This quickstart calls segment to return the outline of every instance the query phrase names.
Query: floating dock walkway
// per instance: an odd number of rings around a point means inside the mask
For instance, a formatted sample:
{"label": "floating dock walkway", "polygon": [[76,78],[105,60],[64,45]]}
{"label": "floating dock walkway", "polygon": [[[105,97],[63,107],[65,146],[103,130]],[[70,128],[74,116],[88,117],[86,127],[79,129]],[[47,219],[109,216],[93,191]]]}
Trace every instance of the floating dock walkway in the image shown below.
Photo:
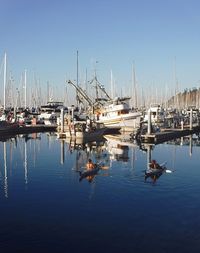
{"label": "floating dock walkway", "polygon": [[159,132],[148,134],[142,134],[140,137],[140,141],[143,143],[152,143],[157,144],[165,142],[169,140],[175,139],[178,138],[185,136],[187,136],[195,133],[199,133],[200,131],[200,126],[194,126],[191,130],[190,128],[178,129],[163,129]]}
{"label": "floating dock walkway", "polygon": [[18,134],[23,134],[30,133],[41,132],[56,131],[57,127],[56,123],[55,125],[54,125],[36,124],[38,125],[24,125],[14,128],[8,128],[0,129],[0,137],[1,135]]}

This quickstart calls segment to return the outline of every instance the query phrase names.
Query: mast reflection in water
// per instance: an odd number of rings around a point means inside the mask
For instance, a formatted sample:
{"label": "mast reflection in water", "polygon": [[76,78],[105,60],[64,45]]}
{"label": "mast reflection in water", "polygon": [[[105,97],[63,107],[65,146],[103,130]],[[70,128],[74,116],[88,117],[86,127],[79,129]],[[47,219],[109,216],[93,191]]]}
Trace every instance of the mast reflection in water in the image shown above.
{"label": "mast reflection in water", "polygon": [[[0,247],[1,252],[113,252],[171,252],[175,250],[179,252],[199,252],[200,218],[199,214],[200,202],[199,194],[200,190],[199,173],[200,156],[199,137],[192,136],[156,146],[145,144],[138,146],[122,136],[109,136],[105,139],[90,143],[74,142],[58,139],[56,135],[49,133],[17,136],[0,142],[0,150],[2,154],[0,161]],[[166,166],[172,173],[164,173],[155,180],[145,179],[145,172],[152,158],[161,163],[166,162]],[[90,157],[95,164],[100,164],[99,169],[80,179],[80,175],[86,171],[86,163]]]}

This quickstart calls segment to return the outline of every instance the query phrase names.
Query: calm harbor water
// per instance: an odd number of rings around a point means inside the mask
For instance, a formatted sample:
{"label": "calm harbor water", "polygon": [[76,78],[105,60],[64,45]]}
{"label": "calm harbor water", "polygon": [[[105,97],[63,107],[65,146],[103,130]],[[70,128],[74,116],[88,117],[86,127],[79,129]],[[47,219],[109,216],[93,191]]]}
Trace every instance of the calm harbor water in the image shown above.
{"label": "calm harbor water", "polygon": [[[52,134],[43,133],[16,137],[0,143],[0,207],[0,252],[97,252],[179,252],[200,252],[200,147],[191,138],[179,141],[152,146],[145,145],[140,147],[132,143],[127,143],[111,140],[102,140],[96,143],[90,143],[82,145],[62,141]],[[149,178],[145,179],[145,171],[149,158],[155,159],[161,163],[167,161],[167,168],[173,171],[172,173],[164,173],[156,180]],[[98,174],[81,180],[79,171],[83,170],[88,158],[92,158],[96,162],[104,162],[104,169],[99,171]]]}

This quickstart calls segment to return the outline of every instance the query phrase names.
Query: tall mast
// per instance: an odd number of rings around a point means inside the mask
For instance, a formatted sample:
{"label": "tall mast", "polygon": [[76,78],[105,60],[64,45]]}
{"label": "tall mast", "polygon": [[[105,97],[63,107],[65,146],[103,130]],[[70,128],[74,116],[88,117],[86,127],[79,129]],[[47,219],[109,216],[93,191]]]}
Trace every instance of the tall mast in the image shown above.
{"label": "tall mast", "polygon": [[6,107],[6,84],[7,70],[7,56],[5,52],[4,59],[4,111]]}
{"label": "tall mast", "polygon": [[134,64],[133,63],[133,67],[132,71],[134,71],[132,73],[133,77],[132,75],[133,83],[133,89],[134,93],[133,91],[134,97],[133,95],[134,101],[134,105],[136,109],[138,105],[136,104],[138,104],[137,99],[137,94],[136,81],[136,77]]}
{"label": "tall mast", "polygon": [[114,99],[114,91],[113,78],[113,74],[111,69],[111,98]]}
{"label": "tall mast", "polygon": [[85,78],[85,84],[86,94],[88,91],[88,81],[87,78],[88,80],[87,75],[87,69],[86,67]]}
{"label": "tall mast", "polygon": [[24,102],[25,100],[24,104],[26,110],[27,107],[27,75],[26,74],[27,72],[25,68],[24,79],[24,90],[25,99]]}
{"label": "tall mast", "polygon": [[49,81],[47,81],[47,101],[48,103],[50,101],[49,96],[50,98],[49,93]]}
{"label": "tall mast", "polygon": [[179,108],[179,104],[178,91],[179,93],[178,85],[178,81],[176,67],[176,58],[175,56],[174,63],[174,77],[175,81],[174,79],[175,83],[175,108],[177,109],[181,109]]}
{"label": "tall mast", "polygon": [[[79,80],[78,81],[79,78],[79,58],[78,49],[77,51],[77,86],[78,88]],[[78,105],[78,91],[76,91],[77,107]]]}

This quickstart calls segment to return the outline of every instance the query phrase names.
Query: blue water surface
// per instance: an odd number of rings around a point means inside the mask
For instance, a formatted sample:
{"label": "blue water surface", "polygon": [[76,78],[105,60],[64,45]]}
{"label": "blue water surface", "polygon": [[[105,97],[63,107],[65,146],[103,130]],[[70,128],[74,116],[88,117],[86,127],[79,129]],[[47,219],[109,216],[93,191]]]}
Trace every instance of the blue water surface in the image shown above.
{"label": "blue water surface", "polygon": [[[35,135],[19,136],[0,143],[0,150],[1,154],[0,161],[0,252],[25,252],[29,253],[36,252],[110,252],[144,252],[152,252],[156,253],[169,252],[178,252],[187,253],[200,252],[200,146],[193,143],[177,142],[166,143],[153,146],[145,145],[140,147],[131,143],[126,144],[109,141],[84,144],[70,143],[65,140],[57,139],[56,135],[43,133]],[[161,163],[166,162],[167,168],[173,173],[164,173],[158,178],[144,178],[149,158],[154,159]],[[83,171],[88,158],[92,158],[96,162],[103,162],[104,169],[99,171],[97,175],[80,181],[80,171]]]}

